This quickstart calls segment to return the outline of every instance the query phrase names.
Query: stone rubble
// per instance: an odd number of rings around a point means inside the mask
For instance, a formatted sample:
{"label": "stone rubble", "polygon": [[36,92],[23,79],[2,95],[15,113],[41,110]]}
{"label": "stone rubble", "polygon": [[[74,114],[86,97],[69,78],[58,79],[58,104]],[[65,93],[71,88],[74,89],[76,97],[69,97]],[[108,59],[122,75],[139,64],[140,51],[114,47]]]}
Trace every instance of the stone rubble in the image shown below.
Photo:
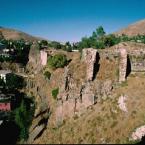
{"label": "stone rubble", "polygon": [[145,125],[143,126],[142,126],[138,128],[133,132],[131,136],[131,140],[137,141],[135,140],[141,140],[144,135],[145,137]]}

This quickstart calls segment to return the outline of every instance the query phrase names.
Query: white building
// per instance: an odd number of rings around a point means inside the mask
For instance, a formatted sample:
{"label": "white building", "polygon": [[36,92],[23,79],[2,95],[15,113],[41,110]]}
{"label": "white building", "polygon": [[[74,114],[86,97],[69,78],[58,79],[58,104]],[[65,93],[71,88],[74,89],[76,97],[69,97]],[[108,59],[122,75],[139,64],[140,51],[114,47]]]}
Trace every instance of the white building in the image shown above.
{"label": "white building", "polygon": [[9,70],[0,70],[0,78],[3,79],[3,80],[6,84],[6,76],[11,74],[12,72]]}

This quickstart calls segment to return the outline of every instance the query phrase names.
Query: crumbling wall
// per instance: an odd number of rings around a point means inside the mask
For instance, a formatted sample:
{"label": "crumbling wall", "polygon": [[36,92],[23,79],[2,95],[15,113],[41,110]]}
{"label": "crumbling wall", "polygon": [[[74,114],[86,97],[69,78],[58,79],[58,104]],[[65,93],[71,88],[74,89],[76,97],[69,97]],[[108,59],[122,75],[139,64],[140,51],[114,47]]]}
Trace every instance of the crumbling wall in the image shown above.
{"label": "crumbling wall", "polygon": [[145,50],[141,49],[137,50],[131,51],[128,52],[131,65],[131,71],[134,72],[144,72],[145,70]]}
{"label": "crumbling wall", "polygon": [[122,82],[126,80],[127,66],[127,53],[126,49],[122,48],[119,49],[120,53],[119,64],[119,82]]}
{"label": "crumbling wall", "polygon": [[82,54],[82,60],[86,62],[87,68],[86,72],[87,70],[87,81],[92,81],[93,80],[94,72],[94,65],[96,61],[97,51],[96,49],[90,48],[86,48],[88,49],[83,49]]}
{"label": "crumbling wall", "polygon": [[59,125],[62,123],[65,118],[74,116],[75,114],[80,115],[85,112],[88,108],[97,103],[97,99],[100,97],[101,99],[101,96],[105,98],[109,95],[112,89],[112,81],[110,80],[108,80],[101,82],[98,80],[93,80],[95,67],[94,66],[95,62],[96,64],[97,54],[97,50],[92,48],[87,49],[83,50],[82,55],[82,60],[80,61],[85,61],[86,65],[87,65],[86,70],[87,74],[86,75],[86,79],[84,79],[81,83],[77,84],[77,82],[73,75],[72,71],[69,70],[69,66],[65,67],[64,73],[62,77],[63,77],[63,79],[61,87],[59,89],[59,93],[57,99],[57,108],[55,113],[56,115],[56,124]]}
{"label": "crumbling wall", "polygon": [[45,50],[41,50],[40,52],[41,64],[41,65],[45,66],[47,63],[47,52]]}

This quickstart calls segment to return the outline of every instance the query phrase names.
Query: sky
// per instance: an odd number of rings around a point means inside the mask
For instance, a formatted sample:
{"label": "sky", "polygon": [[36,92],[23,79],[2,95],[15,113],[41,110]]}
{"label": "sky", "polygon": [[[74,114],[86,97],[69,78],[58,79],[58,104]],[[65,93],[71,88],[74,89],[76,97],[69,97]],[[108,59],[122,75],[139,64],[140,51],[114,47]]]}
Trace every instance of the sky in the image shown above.
{"label": "sky", "polygon": [[46,38],[49,40],[54,40],[62,42],[70,41],[71,42],[80,41],[82,37],[86,36],[90,36],[95,29],[99,26],[102,25],[107,33],[111,33],[129,25],[135,22],[140,20],[145,19],[145,0],[0,0],[0,26],[4,27],[17,29],[35,36],[40,36],[38,37]]}

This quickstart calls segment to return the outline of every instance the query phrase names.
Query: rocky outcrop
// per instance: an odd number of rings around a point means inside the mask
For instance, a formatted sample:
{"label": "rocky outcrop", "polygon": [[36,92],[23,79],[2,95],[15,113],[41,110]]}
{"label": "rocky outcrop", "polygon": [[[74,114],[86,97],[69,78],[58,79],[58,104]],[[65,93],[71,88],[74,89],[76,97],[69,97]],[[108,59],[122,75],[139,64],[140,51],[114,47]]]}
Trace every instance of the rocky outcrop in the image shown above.
{"label": "rocky outcrop", "polygon": [[82,59],[87,65],[87,81],[92,81],[93,80],[94,72],[94,65],[96,62],[97,50],[92,48],[86,48],[88,49],[83,49],[82,54]]}
{"label": "rocky outcrop", "polygon": [[122,82],[126,80],[127,66],[127,53],[126,49],[121,48],[119,51],[120,51],[119,65],[119,82]]}
{"label": "rocky outcrop", "polygon": [[46,83],[43,77],[44,76],[39,75],[35,75],[35,77],[29,78],[27,78],[26,83],[27,81],[26,91],[25,91],[28,95],[29,96],[34,96],[35,106],[34,118],[33,119],[32,124],[29,131],[30,132],[29,135],[28,143],[31,144],[37,137],[41,136],[41,135],[45,129],[47,125],[48,120],[50,115],[50,105],[49,107],[47,92],[46,93],[43,89],[44,84]]}

